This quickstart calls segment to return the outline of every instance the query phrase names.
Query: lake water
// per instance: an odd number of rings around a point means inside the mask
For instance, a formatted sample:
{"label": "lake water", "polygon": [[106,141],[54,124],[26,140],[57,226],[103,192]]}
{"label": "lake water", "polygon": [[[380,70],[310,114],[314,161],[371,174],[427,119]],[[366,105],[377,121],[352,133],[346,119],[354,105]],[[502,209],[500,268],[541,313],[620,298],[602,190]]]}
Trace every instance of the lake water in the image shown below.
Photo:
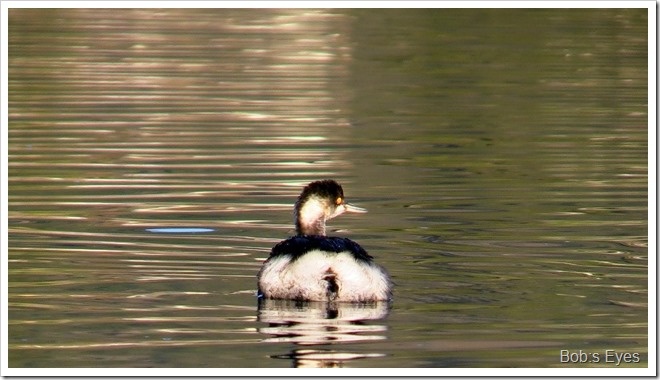
{"label": "lake water", "polygon": [[[334,9],[11,9],[9,13],[8,246],[8,366],[14,368],[59,367],[460,367],[645,368],[649,366],[648,315],[648,198],[647,9],[458,9],[384,10]],[[329,234],[355,239],[389,271],[396,285],[392,305],[337,305],[270,302],[258,309],[255,276],[273,245],[293,234],[292,206],[305,183],[331,177],[343,184],[347,201],[369,210],[368,214],[343,216],[329,222]]]}

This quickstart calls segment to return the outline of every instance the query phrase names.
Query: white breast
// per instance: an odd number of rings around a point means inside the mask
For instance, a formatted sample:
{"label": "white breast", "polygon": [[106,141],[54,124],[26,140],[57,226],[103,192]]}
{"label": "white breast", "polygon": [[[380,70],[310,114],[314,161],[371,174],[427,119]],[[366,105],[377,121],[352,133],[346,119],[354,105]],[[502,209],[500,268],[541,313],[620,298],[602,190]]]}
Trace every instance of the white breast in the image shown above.
{"label": "white breast", "polygon": [[333,273],[337,286],[336,301],[343,302],[353,302],[387,300],[390,296],[390,283],[388,275],[381,267],[373,263],[355,259],[350,252],[344,252],[338,253],[313,250],[292,261],[290,256],[284,255],[278,256],[268,260],[259,274],[259,288],[266,298],[301,299],[315,301],[328,301],[328,274]]}

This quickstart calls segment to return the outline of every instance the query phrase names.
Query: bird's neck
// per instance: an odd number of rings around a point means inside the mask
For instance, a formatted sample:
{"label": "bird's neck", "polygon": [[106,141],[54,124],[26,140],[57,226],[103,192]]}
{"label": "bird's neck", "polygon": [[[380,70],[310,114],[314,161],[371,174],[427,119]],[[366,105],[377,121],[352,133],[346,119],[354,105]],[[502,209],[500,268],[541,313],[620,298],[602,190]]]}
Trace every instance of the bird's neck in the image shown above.
{"label": "bird's neck", "polygon": [[311,199],[302,204],[296,204],[294,211],[294,215],[297,235],[316,235],[325,236],[326,232],[326,218],[325,209],[319,201]]}

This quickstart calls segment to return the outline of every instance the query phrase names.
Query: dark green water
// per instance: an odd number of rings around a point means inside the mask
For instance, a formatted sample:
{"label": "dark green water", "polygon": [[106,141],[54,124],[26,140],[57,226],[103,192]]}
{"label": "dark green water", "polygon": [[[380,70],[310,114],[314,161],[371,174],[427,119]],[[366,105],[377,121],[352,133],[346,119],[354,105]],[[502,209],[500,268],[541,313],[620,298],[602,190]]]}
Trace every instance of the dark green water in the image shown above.
{"label": "dark green water", "polygon": [[[262,10],[90,9],[44,10],[12,9],[9,13],[9,130],[8,311],[9,367],[511,367],[648,367],[647,10],[488,10]],[[396,283],[394,304],[374,307],[272,304],[257,310],[255,275],[272,246],[293,232],[291,208],[300,190],[308,181],[330,177],[342,182],[348,201],[370,210],[368,214],[331,220],[330,233],[355,239],[388,269]],[[599,354],[599,362],[561,363],[561,350]],[[607,349],[639,359],[618,365],[605,361]],[[154,228],[206,228],[211,232],[159,234]]]}

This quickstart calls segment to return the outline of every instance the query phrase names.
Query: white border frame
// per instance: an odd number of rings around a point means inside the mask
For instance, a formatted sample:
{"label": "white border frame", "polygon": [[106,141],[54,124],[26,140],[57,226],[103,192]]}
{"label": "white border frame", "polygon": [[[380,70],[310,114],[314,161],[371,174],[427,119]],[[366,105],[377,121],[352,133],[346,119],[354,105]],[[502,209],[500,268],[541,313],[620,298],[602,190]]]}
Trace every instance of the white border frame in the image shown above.
{"label": "white border frame", "polygon": [[[656,200],[657,196],[657,115],[656,80],[657,60],[656,43],[657,13],[655,1],[444,1],[266,1],[80,1],[21,1],[9,0],[0,2],[1,28],[0,108],[1,150],[1,172],[0,184],[2,203],[0,224],[2,233],[0,240],[2,256],[1,264],[2,292],[0,318],[2,322],[1,363],[1,376],[185,376],[205,375],[238,377],[251,376],[396,376],[402,377],[421,376],[644,376],[657,376],[656,328],[657,316],[656,304],[657,258],[653,253],[657,252]],[[8,310],[7,304],[8,242],[7,226],[8,212],[8,100],[8,9],[15,8],[176,8],[180,7],[191,8],[645,8],[649,11],[648,24],[648,185],[648,253],[648,302],[648,368],[516,368],[466,369],[444,368],[322,369],[278,369],[268,368],[246,369],[225,368],[219,369],[164,368],[152,369],[116,368],[8,368],[8,341],[7,332]]]}

